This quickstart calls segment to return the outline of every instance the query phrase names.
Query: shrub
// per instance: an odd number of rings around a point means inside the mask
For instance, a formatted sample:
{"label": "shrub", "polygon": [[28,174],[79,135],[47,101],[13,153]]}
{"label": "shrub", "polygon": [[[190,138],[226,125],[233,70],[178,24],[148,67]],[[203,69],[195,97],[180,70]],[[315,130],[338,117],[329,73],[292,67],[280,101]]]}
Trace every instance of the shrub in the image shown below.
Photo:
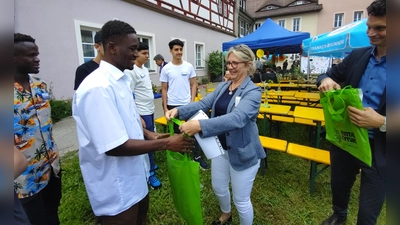
{"label": "shrub", "polygon": [[206,61],[208,68],[208,73],[212,81],[217,79],[218,76],[222,76],[223,71],[222,70],[222,62],[223,64],[222,52],[220,52],[217,50],[210,53],[209,52],[208,59]]}
{"label": "shrub", "polygon": [[201,84],[208,84],[209,82],[208,78],[205,77],[201,79]]}
{"label": "shrub", "polygon": [[51,101],[50,99],[51,109],[51,115],[53,123],[57,122],[72,115],[72,99],[64,100],[56,100],[52,99]]}

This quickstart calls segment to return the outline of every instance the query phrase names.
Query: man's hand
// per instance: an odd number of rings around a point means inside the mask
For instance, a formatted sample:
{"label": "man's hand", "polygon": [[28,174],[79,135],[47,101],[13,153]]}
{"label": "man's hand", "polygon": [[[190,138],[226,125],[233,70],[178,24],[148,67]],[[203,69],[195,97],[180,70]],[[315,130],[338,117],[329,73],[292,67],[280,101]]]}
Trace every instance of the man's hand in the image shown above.
{"label": "man's hand", "polygon": [[144,133],[146,141],[147,140],[153,140],[167,138],[171,135],[167,133],[158,133],[149,131]]}
{"label": "man's hand", "polygon": [[169,120],[172,118],[175,118],[178,114],[178,110],[177,108],[173,108],[173,109],[166,111],[165,114],[166,119]]}
{"label": "man's hand", "polygon": [[367,107],[362,110],[356,108],[351,106],[348,106],[348,111],[351,122],[359,127],[366,128],[378,128],[382,125],[384,124],[384,116],[383,116],[378,113],[373,109],[369,107]]}
{"label": "man's hand", "polygon": [[140,117],[142,125],[143,128],[146,129],[146,123],[142,117]]}
{"label": "man's hand", "polygon": [[174,135],[169,137],[168,143],[166,149],[171,151],[178,152],[184,152],[188,153],[192,151],[194,148],[194,139],[189,137],[184,137],[184,135],[182,134],[176,134]]}
{"label": "man's hand", "polygon": [[320,86],[318,88],[319,91],[323,93],[324,92],[329,91],[333,89],[337,89],[335,90],[341,89],[340,85],[338,84],[332,79],[328,77],[329,78],[324,78],[321,82]]}
{"label": "man's hand", "polygon": [[190,136],[194,136],[193,135],[200,132],[201,131],[201,127],[199,121],[197,120],[190,120],[190,121],[183,123],[179,128],[181,132],[186,134]]}

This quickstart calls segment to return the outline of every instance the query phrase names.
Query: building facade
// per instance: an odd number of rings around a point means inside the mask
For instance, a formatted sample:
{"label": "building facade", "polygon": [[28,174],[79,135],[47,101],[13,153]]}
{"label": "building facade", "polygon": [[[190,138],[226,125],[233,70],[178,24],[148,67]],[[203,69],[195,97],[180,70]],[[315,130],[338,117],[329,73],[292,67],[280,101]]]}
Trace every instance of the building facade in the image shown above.
{"label": "building facade", "polygon": [[193,64],[198,77],[207,76],[206,59],[209,53],[216,50],[221,51],[222,42],[230,41],[235,38],[235,27],[236,9],[235,1],[225,1],[213,0],[209,1],[189,0],[128,0],[124,1],[118,0],[82,0],[59,1],[38,0],[34,1],[24,0],[15,1],[15,32],[31,35],[39,47],[41,66],[39,76],[49,83],[53,94],[56,99],[67,99],[72,97],[74,93],[73,87],[76,68],[86,61],[90,60],[96,56],[96,52],[93,47],[94,35],[102,26],[106,22],[113,19],[119,19],[132,25],[135,29],[140,40],[149,45],[150,58],[146,66],[149,70],[151,79],[155,85],[160,86],[158,69],[153,59],[156,54],[162,54],[168,62],[172,59],[169,51],[168,42],[176,38],[180,39],[185,42],[183,59]]}
{"label": "building facade", "polygon": [[317,26],[317,34],[329,32],[349,23],[360,20],[368,17],[367,13],[366,8],[371,4],[372,0],[353,0],[349,1],[343,0],[339,0],[334,1],[330,0],[319,0],[319,3],[323,5],[324,9],[318,13]]}
{"label": "building facade", "polygon": [[257,0],[248,0],[248,6],[249,12],[255,20],[254,28],[257,29],[268,18],[270,18],[279,25],[291,31],[308,32],[312,36],[317,34],[317,24],[318,14],[322,9],[322,5],[316,0],[300,1],[302,0],[269,0],[265,1]]}

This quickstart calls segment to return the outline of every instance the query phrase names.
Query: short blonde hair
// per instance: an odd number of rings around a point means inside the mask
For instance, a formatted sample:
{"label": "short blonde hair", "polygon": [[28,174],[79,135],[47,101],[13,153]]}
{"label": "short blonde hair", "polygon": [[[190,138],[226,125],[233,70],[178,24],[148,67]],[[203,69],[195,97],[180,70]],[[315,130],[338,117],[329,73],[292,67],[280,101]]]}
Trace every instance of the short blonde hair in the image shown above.
{"label": "short blonde hair", "polygon": [[246,62],[246,65],[249,65],[250,69],[249,67],[248,75],[253,74],[255,71],[255,56],[253,52],[248,46],[243,44],[240,44],[230,48],[225,56],[225,61],[228,61],[228,58],[231,53],[235,54],[241,61]]}

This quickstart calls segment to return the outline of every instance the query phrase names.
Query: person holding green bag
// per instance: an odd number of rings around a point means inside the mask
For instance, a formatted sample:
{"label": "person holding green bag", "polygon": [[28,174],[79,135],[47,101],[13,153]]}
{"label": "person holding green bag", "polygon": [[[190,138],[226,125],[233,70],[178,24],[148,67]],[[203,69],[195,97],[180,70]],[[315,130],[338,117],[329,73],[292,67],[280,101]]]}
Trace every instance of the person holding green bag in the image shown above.
{"label": "person holding green bag", "polygon": [[189,152],[194,146],[194,141],[181,135],[158,134],[143,128],[139,112],[132,96],[130,85],[131,79],[123,70],[127,69],[132,70],[135,60],[138,56],[138,48],[139,42],[134,28],[125,22],[117,20],[112,20],[103,25],[101,36],[104,48],[104,58],[100,63],[99,68],[85,78],[75,93],[72,106],[73,116],[76,122],[79,145],[79,162],[85,186],[92,209],[102,225],[118,225],[146,224],[149,204],[149,198],[143,154],[160,150],[167,150],[181,152]]}
{"label": "person holding green bag", "polygon": [[366,33],[370,40],[371,47],[355,49],[340,63],[333,67],[325,74],[321,74],[317,81],[318,88],[321,92],[325,92],[335,89],[350,85],[354,88],[360,88],[363,93],[362,104],[364,109],[360,109],[350,106],[348,108],[348,112],[351,122],[360,127],[368,129],[369,140],[372,156],[372,165],[371,167],[362,162],[347,152],[333,145],[330,150],[331,170],[331,183],[333,211],[333,215],[323,221],[322,225],[346,224],[348,207],[351,190],[357,175],[361,168],[361,178],[359,204],[359,208],[357,220],[357,224],[362,225],[372,225],[376,223],[386,197],[385,187],[386,188],[386,0],[376,0],[367,7],[368,17],[367,24],[368,28]]}
{"label": "person holding green bag", "polygon": [[179,119],[186,120],[190,118],[200,110],[207,112],[211,109],[211,118],[204,120],[190,120],[179,127],[181,131],[191,136],[197,133],[202,137],[218,136],[221,145],[225,151],[225,154],[212,158],[211,167],[212,186],[220,205],[221,215],[211,225],[225,225],[230,224],[232,220],[231,211],[231,201],[229,187],[231,181],[234,202],[240,218],[240,225],[252,225],[254,214],[250,197],[253,185],[260,163],[260,159],[265,158],[266,154],[260,142],[259,133],[256,122],[261,102],[261,89],[252,82],[249,76],[255,70],[254,66],[255,56],[251,49],[245,45],[238,45],[229,49],[225,57],[230,75],[230,80],[226,82],[221,82],[214,91],[198,102],[194,102],[167,111],[165,115],[168,120],[175,117],[179,116]]}

